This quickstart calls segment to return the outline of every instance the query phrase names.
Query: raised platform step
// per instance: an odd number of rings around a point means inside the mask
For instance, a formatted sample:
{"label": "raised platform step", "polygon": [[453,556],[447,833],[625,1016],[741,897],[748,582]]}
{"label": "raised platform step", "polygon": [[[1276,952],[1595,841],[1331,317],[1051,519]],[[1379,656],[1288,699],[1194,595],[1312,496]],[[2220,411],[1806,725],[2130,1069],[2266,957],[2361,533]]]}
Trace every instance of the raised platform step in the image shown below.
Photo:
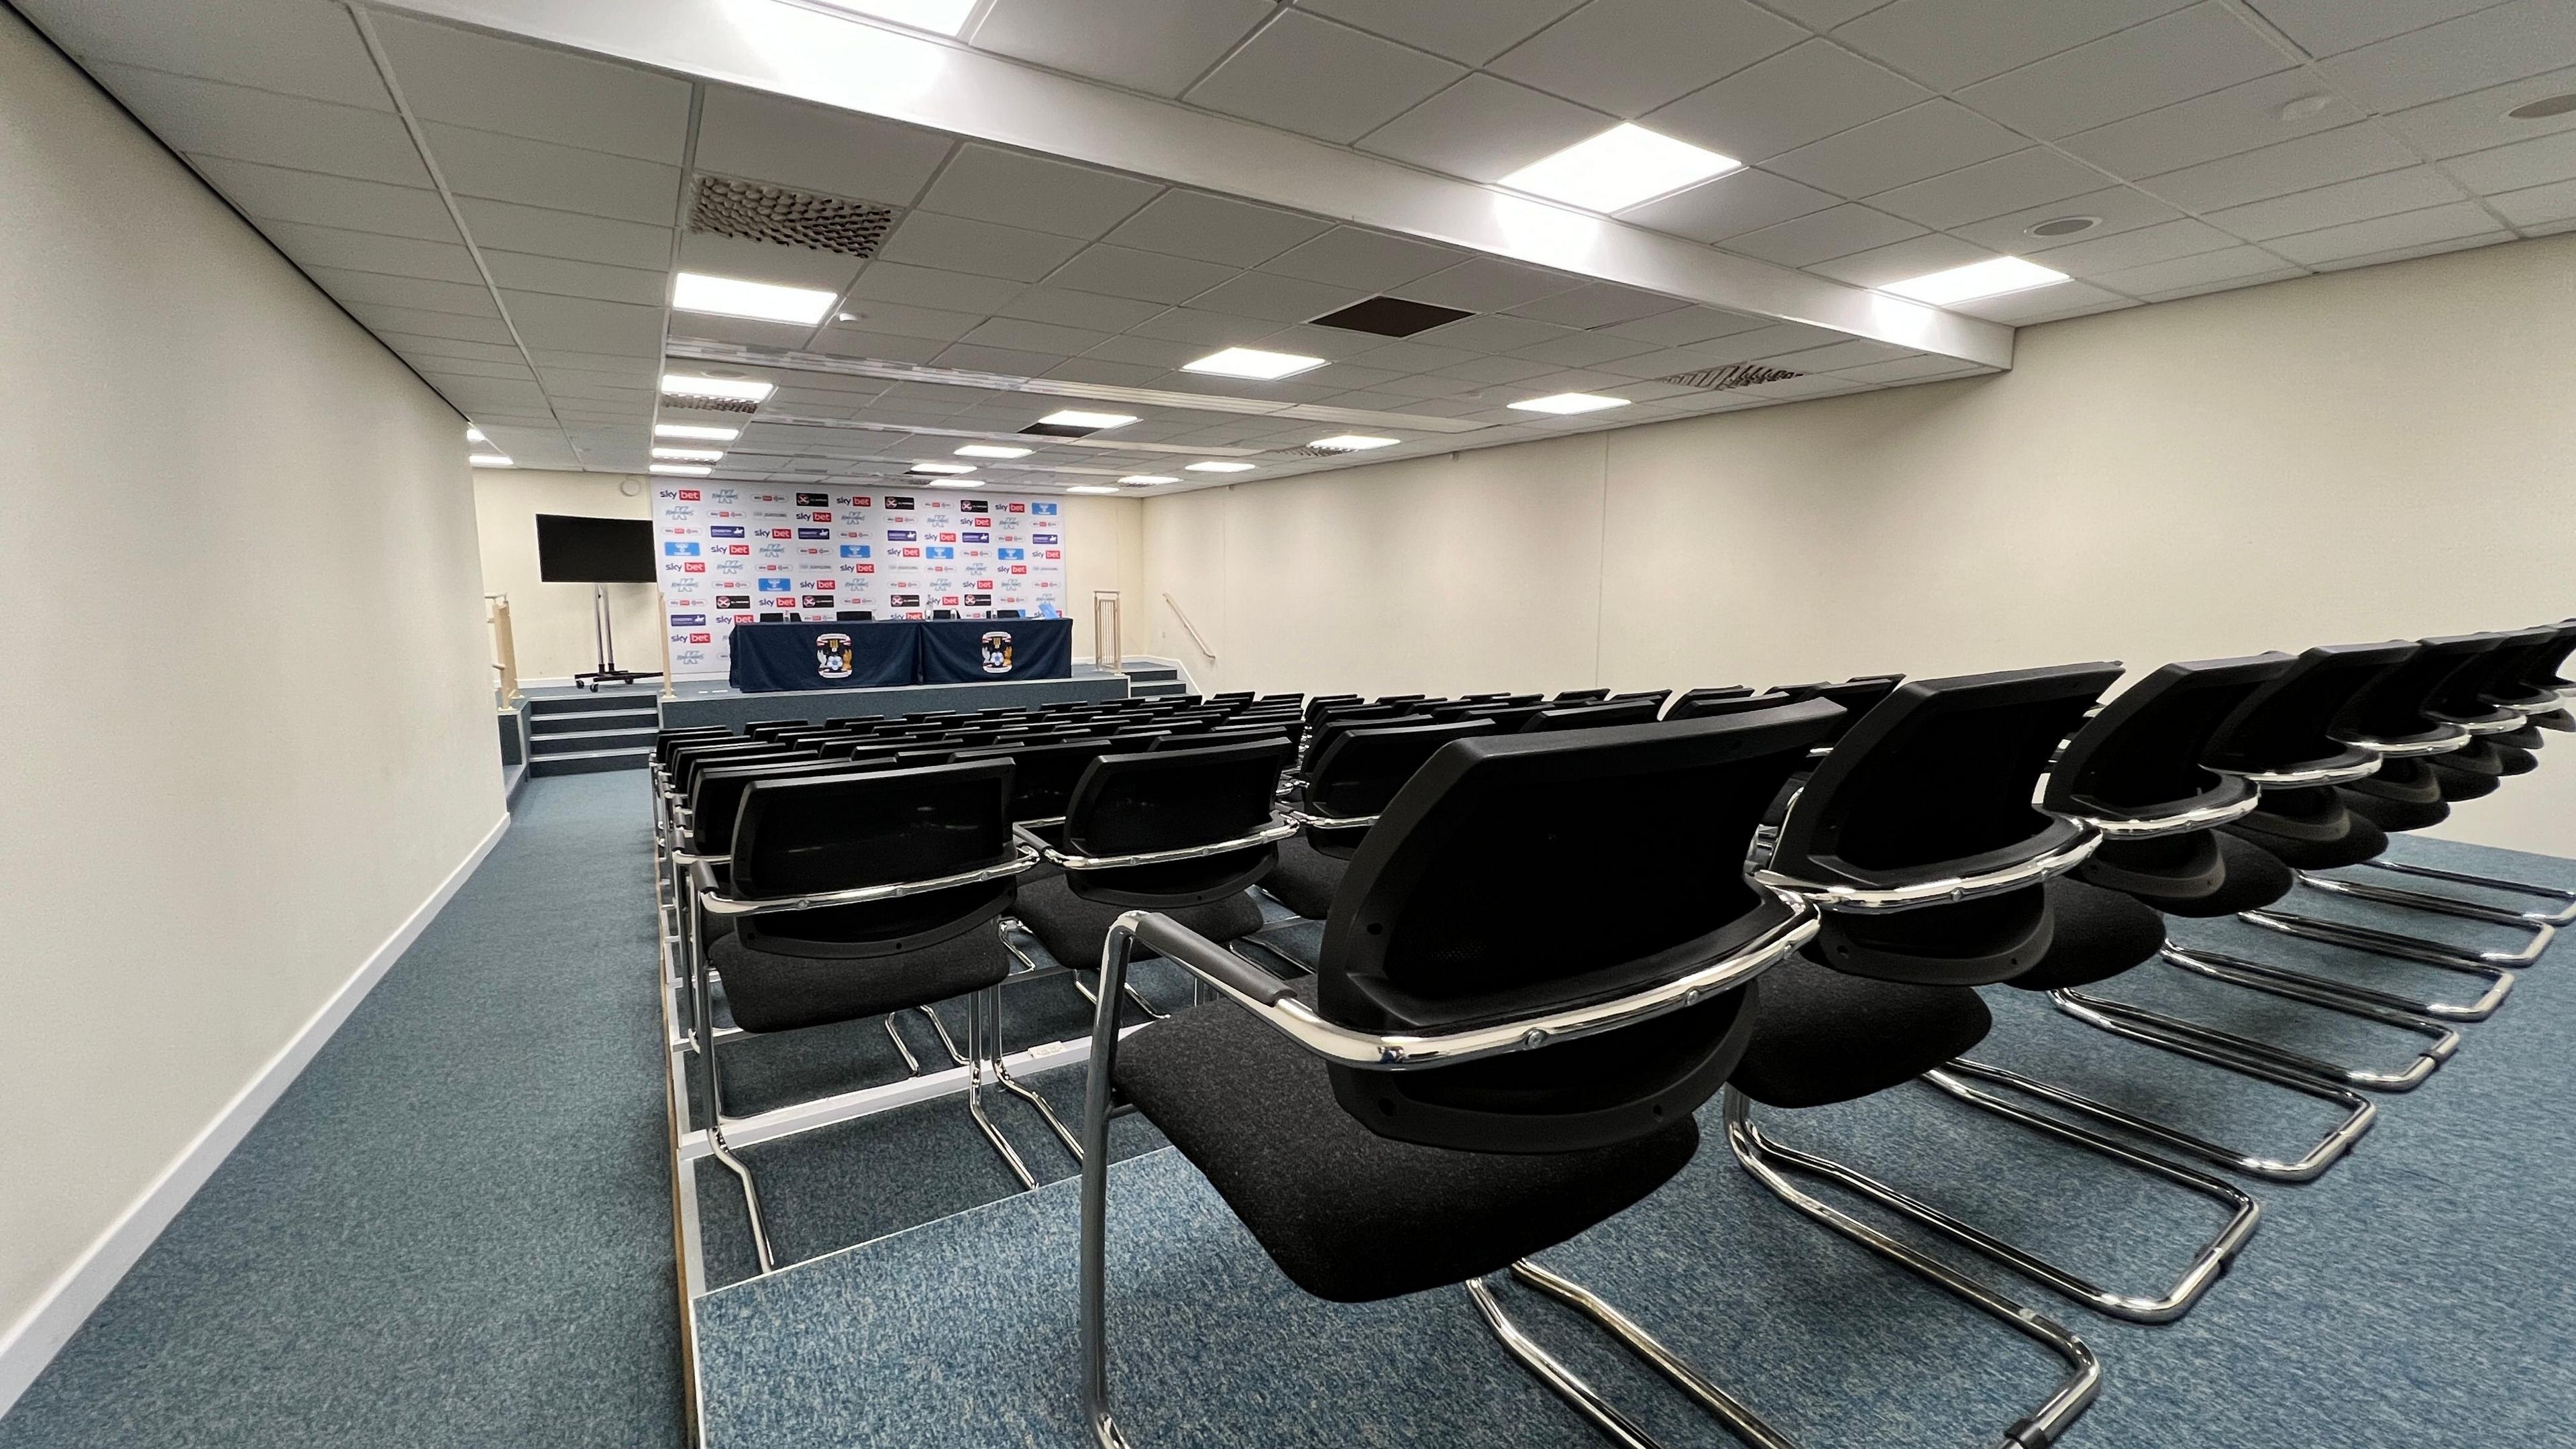
{"label": "raised platform step", "polygon": [[645,768],[651,759],[652,749],[648,744],[632,748],[615,748],[556,754],[538,754],[531,758],[528,768],[530,776],[542,776]]}
{"label": "raised platform step", "polygon": [[1131,695],[1139,697],[1184,697],[1188,692],[1186,685],[1176,680],[1158,681],[1131,681]]}
{"label": "raised platform step", "polygon": [[657,691],[641,688],[592,694],[587,692],[527,696],[532,718],[609,711],[654,710],[657,706]]}
{"label": "raised platform step", "polygon": [[1180,671],[1171,666],[1132,663],[1124,666],[1122,671],[1129,680],[1136,682],[1159,682],[1178,680]]}
{"label": "raised platform step", "polygon": [[653,725],[532,734],[530,741],[531,757],[544,758],[607,748],[652,745],[657,731]]}
{"label": "raised platform step", "polygon": [[649,729],[658,728],[659,711],[653,707],[607,710],[580,710],[560,712],[532,713],[530,723],[531,735],[541,738],[570,731],[637,728]]}

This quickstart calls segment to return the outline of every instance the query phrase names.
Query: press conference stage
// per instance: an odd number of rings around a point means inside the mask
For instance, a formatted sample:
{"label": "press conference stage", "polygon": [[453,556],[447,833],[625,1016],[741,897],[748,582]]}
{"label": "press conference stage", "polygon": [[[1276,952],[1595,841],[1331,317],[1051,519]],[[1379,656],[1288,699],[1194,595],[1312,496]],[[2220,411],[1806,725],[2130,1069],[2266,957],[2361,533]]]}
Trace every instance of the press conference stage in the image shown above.
{"label": "press conference stage", "polygon": [[737,730],[756,719],[896,716],[924,712],[1094,701],[1125,697],[1130,691],[1130,676],[1076,663],[1071,677],[1008,681],[745,692],[719,680],[681,680],[674,685],[674,697],[660,700],[660,719],[665,728],[718,725]]}

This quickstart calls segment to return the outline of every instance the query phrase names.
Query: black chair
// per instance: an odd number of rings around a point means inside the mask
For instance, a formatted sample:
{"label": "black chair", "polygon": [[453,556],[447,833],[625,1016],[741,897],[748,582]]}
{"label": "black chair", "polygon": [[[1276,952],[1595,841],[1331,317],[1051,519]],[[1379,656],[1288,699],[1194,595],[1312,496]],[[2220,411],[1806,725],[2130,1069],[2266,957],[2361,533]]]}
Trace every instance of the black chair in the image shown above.
{"label": "black chair", "polygon": [[874,620],[873,610],[841,610],[835,612],[834,619],[841,622],[864,621]]}
{"label": "black chair", "polygon": [[1606,700],[1611,692],[1605,688],[1570,690],[1558,692],[1550,702],[1557,705],[1596,703]]}
{"label": "black chair", "polygon": [[1024,617],[1024,612],[1019,609],[999,609],[993,611],[990,616],[997,619],[1016,619]]}
{"label": "black chair", "polygon": [[1667,706],[1662,718],[1669,722],[1719,717],[1756,711],[1796,702],[1787,695],[1768,691],[1758,693],[1746,687],[1727,687],[1720,689],[1694,690],[1677,697]]}
{"label": "black chair", "polygon": [[[733,1023],[745,1034],[781,1032],[879,1016],[955,997],[970,997],[967,1106],[981,1129],[1025,1187],[1036,1182],[982,1109],[987,1043],[998,1031],[994,989],[1009,972],[996,921],[1010,908],[1014,879],[1035,861],[1010,835],[1011,764],[994,760],[952,766],[748,781],[742,793],[727,857],[698,859],[690,866],[690,919],[683,932],[711,1153],[741,1181],[762,1273],[777,1266],[752,1173],[728,1143],[710,977],[720,971]],[[734,921],[730,934],[710,933],[703,922],[718,915]]]}
{"label": "black chair", "polygon": [[[1112,924],[1122,912],[1143,907],[1167,912],[1204,938],[1227,942],[1262,929],[1262,912],[1248,890],[1274,868],[1277,843],[1296,829],[1273,814],[1276,789],[1289,755],[1283,740],[1161,752],[1126,747],[1095,758],[1072,791],[1061,821],[1020,823],[1016,833],[1053,868],[1036,872],[1020,891],[1016,922],[1060,965],[1076,974],[1076,988],[1093,995],[1086,981],[1099,967]],[[1128,1000],[1152,1017],[1165,1014],[1131,989]]]}
{"label": "black chair", "polygon": [[[1716,1091],[1739,1051],[1763,973],[1813,929],[1808,907],[1745,885],[1740,864],[1758,814],[1830,713],[1819,707],[1707,723],[1450,741],[1399,792],[1355,860],[1328,924],[1319,974],[1293,989],[1159,912],[1130,911],[1112,927],[1102,983],[1114,989],[1137,948],[1167,956],[1223,998],[1121,1036],[1117,1012],[1097,1011],[1086,1105],[1080,1253],[1082,1381],[1092,1443],[1125,1449],[1109,1403],[1105,1229],[1109,1203],[1108,1120],[1131,1108],[1152,1121],[1211,1183],[1289,1280],[1325,1299],[1362,1303],[1457,1283],[1513,1358],[1612,1438],[1631,1447],[1653,1443],[1636,1422],[1539,1347],[1508,1315],[1484,1276],[1504,1270],[1574,1306],[1752,1443],[1786,1444],[1751,1411],[1610,1304],[1529,1258],[1619,1213],[1665,1184],[1697,1151],[1695,1108]],[[2097,1372],[2080,1342],[1899,1244],[1878,1248],[2048,1341],[2076,1367],[2067,1385],[2015,1443],[2044,1444],[2084,1409]]]}
{"label": "black chair", "polygon": [[[1391,723],[1347,730],[1326,750],[1311,773],[1290,792],[1288,816],[1301,826],[1300,835],[1280,843],[1278,865],[1262,888],[1301,917],[1320,921],[1327,916],[1353,854],[1388,804],[1426,761],[1450,741],[1496,733],[1492,720],[1466,719],[1443,723]],[[1290,957],[1299,969],[1312,969],[1311,963]]]}
{"label": "black chair", "polygon": [[1623,701],[1540,709],[1523,720],[1518,728],[1520,733],[1540,733],[1654,723],[1662,699],[1638,697]]}
{"label": "black chair", "polygon": [[[1860,1099],[1944,1067],[1984,1038],[1992,1021],[1974,986],[2006,982],[2037,967],[2060,943],[2046,883],[2084,863],[2102,839],[2098,825],[2041,812],[2031,801],[2059,745],[2121,671],[2116,664],[2090,664],[1905,683],[1850,729],[1802,787],[1755,880],[1805,898],[1824,913],[1818,939],[1764,991],[1753,1042],[1729,1087],[1728,1122],[1737,1157],[1777,1190],[1784,1172],[1829,1180],[2106,1315],[2139,1322],[2171,1322],[2200,1301],[2258,1225],[2260,1206],[2234,1185],[2072,1122],[1945,1082],[1926,1083],[2001,1118],[2221,1203],[2230,1219],[2170,1285],[2154,1293],[2115,1292],[1814,1151],[1778,1147],[1752,1122],[1750,1103],[1795,1109]],[[2116,938],[2065,944],[2088,953],[2130,949]]]}
{"label": "black chair", "polygon": [[[2277,978],[2423,1017],[2462,1021],[2483,1021],[2502,1005],[2515,983],[2513,969],[2535,961],[2555,932],[2547,924],[2521,921],[2519,914],[2322,875],[2328,869],[2362,865],[2388,849],[2388,830],[2369,816],[2384,803],[2351,788],[2390,770],[2392,761],[2430,762],[2462,752],[2477,738],[2467,727],[2427,713],[2463,671],[2482,681],[2486,659],[2505,643],[2506,635],[2462,635],[2425,640],[2368,680],[2329,728],[2334,739],[2369,756],[2374,766],[2352,777],[2296,789],[2266,784],[2261,809],[2224,828],[2282,858],[2305,887],[2527,928],[2530,937],[2519,949],[2474,950],[2404,933],[2268,907],[2240,913],[2239,919],[2282,934],[2470,975],[2486,985],[2473,1001],[2424,1000],[2358,987],[2327,975],[2270,971]],[[2472,705],[2488,732],[2519,726],[2519,714]],[[2435,765],[2435,795],[2447,794]]]}
{"label": "black chair", "polygon": [[781,611],[763,612],[758,614],[757,621],[763,623],[770,623],[787,622],[786,612]]}
{"label": "black chair", "polygon": [[2047,883],[2058,936],[2038,965],[2004,984],[2047,994],[2060,1011],[2115,1035],[2330,1103],[2343,1113],[2336,1125],[2296,1156],[2244,1151],[2022,1074],[1963,1058],[1927,1077],[1955,1095],[1977,1092],[1960,1078],[1982,1080],[2238,1172],[2275,1181],[2311,1181],[2340,1159],[2374,1122],[2376,1109],[2354,1088],[2258,1061],[2206,1039],[2147,1031],[2095,1006],[2085,991],[2173,951],[2160,910],[2205,917],[2266,904],[2291,888],[2289,869],[2217,828],[2259,804],[2259,786],[2241,776],[2220,775],[2202,764],[2223,725],[2254,693],[2297,666],[2290,655],[2272,653],[2242,658],[2169,664],[2139,680],[2092,717],[2067,745],[2052,767],[2042,809],[2096,826],[2104,842],[2074,873]]}
{"label": "black chair", "polygon": [[1757,692],[1747,686],[1698,687],[1679,693],[1671,699],[1662,717],[1669,720],[1679,720],[1701,717],[1701,707],[1705,704],[1742,699],[1753,695]]}

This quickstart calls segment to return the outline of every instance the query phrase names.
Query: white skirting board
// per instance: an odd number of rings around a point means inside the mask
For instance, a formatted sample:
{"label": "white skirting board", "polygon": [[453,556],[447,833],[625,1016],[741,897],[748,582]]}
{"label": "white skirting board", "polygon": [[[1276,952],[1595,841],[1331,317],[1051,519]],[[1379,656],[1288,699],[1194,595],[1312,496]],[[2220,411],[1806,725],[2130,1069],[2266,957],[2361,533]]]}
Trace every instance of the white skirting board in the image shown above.
{"label": "white skirting board", "polygon": [[507,831],[511,817],[505,812],[480,842],[200,1133],[150,1187],[47,1290],[19,1320],[0,1333],[0,1414],[5,1414],[76,1331],[315,1056],[370,991],[462,887]]}

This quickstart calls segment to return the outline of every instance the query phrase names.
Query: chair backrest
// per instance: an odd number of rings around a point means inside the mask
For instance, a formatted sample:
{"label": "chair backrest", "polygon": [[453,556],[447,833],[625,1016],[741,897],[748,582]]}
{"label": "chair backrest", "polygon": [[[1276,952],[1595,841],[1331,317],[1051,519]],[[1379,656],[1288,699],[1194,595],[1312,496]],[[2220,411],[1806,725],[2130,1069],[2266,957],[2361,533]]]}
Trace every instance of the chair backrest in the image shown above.
{"label": "chair backrest", "polygon": [[[1802,702],[1782,693],[1766,691],[1757,694],[1748,689],[1739,693],[1731,690],[1696,691],[1676,698],[1664,713],[1663,719],[1668,722],[1722,717],[1780,707],[1786,704]],[[1847,727],[1848,720],[1834,726],[1838,730]]]}
{"label": "chair backrest", "polygon": [[[2503,635],[2473,634],[2424,639],[2413,653],[2383,670],[2359,689],[2331,727],[2337,739],[2356,742],[2396,743],[2439,733],[2457,734],[2447,722],[2433,718],[2430,712],[2450,681],[2497,650]],[[2472,704],[2474,714],[2490,714],[2493,707]]]}
{"label": "chair backrest", "polygon": [[1335,742],[1352,729],[1384,726],[1398,723],[1421,724],[1434,722],[1433,715],[1410,713],[1379,714],[1374,712],[1365,716],[1335,715],[1310,725],[1303,740],[1301,763],[1310,769]]}
{"label": "chair backrest", "polygon": [[[1016,856],[1007,809],[1012,786],[1011,761],[987,760],[960,764],[751,781],[743,792],[732,839],[732,888],[738,898],[777,899],[896,883],[932,880],[1008,863]],[[999,914],[1013,897],[1010,877],[856,905],[741,917],[738,928],[746,945],[782,954],[835,957],[870,957],[917,947]]]}
{"label": "chair backrest", "polygon": [[1829,883],[1932,869],[1961,874],[2037,854],[2074,829],[2039,812],[2032,803],[2035,787],[2060,742],[2077,726],[2092,703],[2122,672],[2117,663],[2093,663],[1907,682],[1847,732],[1807,782],[1781,830],[1773,866],[1792,877]]}
{"label": "chair backrest", "polygon": [[960,751],[953,757],[957,763],[1004,757],[1015,763],[1014,788],[1007,812],[1013,822],[1061,818],[1065,814],[1069,797],[1091,762],[1111,749],[1110,739],[1086,736],[1064,741],[1008,746],[999,744]]}
{"label": "chair backrest", "polygon": [[[1062,838],[1072,853],[1097,859],[1211,847],[1254,834],[1271,822],[1278,779],[1291,760],[1285,741],[1273,740],[1161,752],[1140,751],[1103,754],[1089,765],[1068,800]],[[1068,884],[1075,894],[1104,903],[1167,908],[1204,904],[1236,893],[1266,874],[1276,862],[1276,844],[1265,843],[1162,864],[1068,872]]]}
{"label": "chair backrest", "polygon": [[2169,663],[2128,687],[2082,725],[2052,767],[2042,808],[2056,813],[2107,818],[2143,818],[2176,815],[2245,788],[2202,764],[2222,724],[2257,690],[2294,668],[2295,656],[2272,651],[2249,657]]}
{"label": "chair backrest", "polygon": [[1605,688],[1560,691],[1550,703],[1561,705],[1597,702],[1606,699],[1611,691]]}
{"label": "chair backrest", "polygon": [[1147,749],[1158,752],[1173,750],[1227,746],[1258,741],[1276,741],[1284,745],[1291,744],[1291,733],[1284,727],[1256,725],[1242,727],[1202,728],[1191,731],[1175,731],[1151,743]]}
{"label": "chair backrest", "polygon": [[697,726],[657,731],[653,758],[656,764],[667,765],[674,751],[684,744],[741,739],[720,726]]}
{"label": "chair backrest", "polygon": [[2358,694],[2386,670],[2412,656],[2420,646],[2407,640],[2381,643],[2317,646],[2300,653],[2292,668],[2254,692],[2221,727],[2206,763],[2221,770],[2250,773],[2274,773],[2331,767],[2370,760],[2372,755],[2332,736],[2330,732]]}
{"label": "chair backrest", "polygon": [[1355,694],[1315,695],[1308,700],[1305,707],[1307,719],[1311,722],[1338,709],[1362,704],[1362,698]]}
{"label": "chair backrest", "polygon": [[2576,619],[2569,619],[2556,626],[2556,634],[2550,646],[2533,652],[2526,662],[2523,673],[2516,682],[2529,692],[2554,694],[2561,688],[2576,687],[2576,682],[2561,678],[2560,673],[2568,656],[2576,651]]}
{"label": "chair backrest", "polygon": [[[1331,907],[1318,960],[1318,1010],[1333,1021],[1371,1031],[1433,1030],[1526,1017],[1647,988],[1737,951],[1795,918],[1783,900],[1746,882],[1742,861],[1762,810],[1840,711],[1819,703],[1724,719],[1535,735],[1466,737],[1445,743],[1399,790],[1354,858]],[[1342,1106],[1381,1136],[1473,1150],[1571,1150],[1641,1137],[1673,1126],[1713,1094],[1732,1070],[1750,1030],[1750,991],[1734,991],[1632,1027],[1488,1060],[1402,1074],[1336,1067],[1330,1072]]]}
{"label": "chair backrest", "polygon": [[763,779],[783,779],[856,772],[890,763],[886,756],[868,760],[825,758],[766,760],[742,764],[714,764],[698,772],[690,794],[691,847],[702,855],[723,855],[729,852],[742,797],[751,782]]}
{"label": "chair backrest", "polygon": [[1542,703],[1533,702],[1524,704],[1509,704],[1474,707],[1464,711],[1460,718],[1491,720],[1499,733],[1514,733],[1521,729],[1529,720],[1546,711],[1548,706]]}
{"label": "chair backrest", "polygon": [[2424,715],[2438,722],[2473,725],[2520,721],[2519,713],[2503,708],[2488,697],[2500,689],[2514,689],[2534,653],[2554,647],[2558,632],[2555,627],[2544,626],[2484,636],[2494,641],[2491,649],[2464,662],[2437,686],[2426,701]]}
{"label": "chair backrest", "polygon": [[1659,698],[1636,698],[1622,701],[1541,709],[1523,721],[1518,730],[1522,733],[1538,733],[1652,723],[1662,702]]}
{"label": "chair backrest", "polygon": [[[1315,814],[1338,818],[1376,816],[1431,755],[1452,740],[1496,734],[1494,722],[1480,718],[1441,723],[1384,725],[1345,731],[1315,762],[1304,791],[1304,805]],[[1356,845],[1359,832],[1309,829],[1310,842],[1331,854],[1347,855]]]}
{"label": "chair backrest", "polygon": [[785,731],[813,728],[812,721],[800,718],[785,718],[749,722],[743,728],[744,736],[756,738],[766,737]]}
{"label": "chair backrest", "polygon": [[765,741],[729,741],[711,744],[684,744],[675,749],[666,770],[667,781],[684,799],[693,787],[696,772],[711,761],[746,763],[759,759],[785,759],[806,757],[808,753]]}
{"label": "chair backrest", "polygon": [[1648,700],[1658,711],[1674,692],[1668,688],[1658,690],[1622,692],[1609,697],[1609,703],[1619,703],[1636,700]]}
{"label": "chair backrest", "polygon": [[1902,673],[1873,676],[1861,676],[1837,683],[1816,687],[1813,693],[1802,697],[1821,698],[1842,706],[1847,713],[1840,729],[1847,730],[1895,691],[1904,680]]}
{"label": "chair backrest", "polygon": [[1675,695],[1669,702],[1662,717],[1668,720],[1686,720],[1729,711],[1709,710],[1707,706],[1754,697],[1756,691],[1747,686],[1695,687]]}

